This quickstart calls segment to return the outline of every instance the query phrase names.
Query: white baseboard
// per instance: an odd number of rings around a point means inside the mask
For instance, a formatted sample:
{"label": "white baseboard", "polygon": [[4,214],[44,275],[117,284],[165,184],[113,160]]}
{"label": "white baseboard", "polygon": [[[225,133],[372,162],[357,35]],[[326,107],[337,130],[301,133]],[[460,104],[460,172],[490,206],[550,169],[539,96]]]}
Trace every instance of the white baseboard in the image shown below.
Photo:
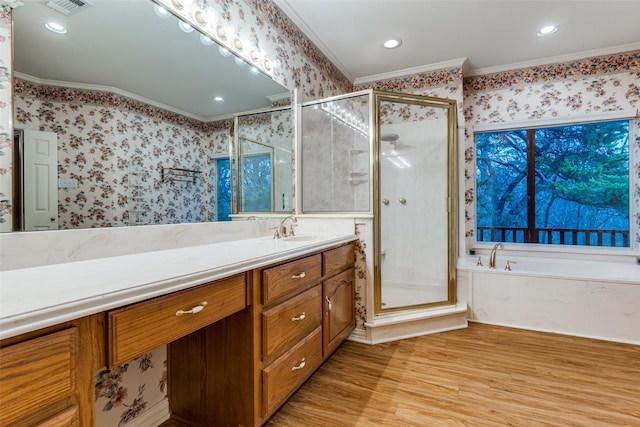
{"label": "white baseboard", "polygon": [[366,338],[363,342],[371,344],[376,344],[458,329],[466,328],[468,324],[467,319],[467,307],[466,303],[459,303],[453,306],[448,306],[426,310],[413,310],[402,313],[391,313],[376,318],[371,322],[365,323]]}
{"label": "white baseboard", "polygon": [[360,343],[370,344],[370,341],[367,340],[366,331],[363,329],[355,328],[352,332],[347,338],[347,340],[348,340]]}
{"label": "white baseboard", "polygon": [[127,427],[156,427],[158,426],[170,418],[170,413],[168,399],[164,398],[162,401],[148,409],[139,416],[135,418],[125,425]]}

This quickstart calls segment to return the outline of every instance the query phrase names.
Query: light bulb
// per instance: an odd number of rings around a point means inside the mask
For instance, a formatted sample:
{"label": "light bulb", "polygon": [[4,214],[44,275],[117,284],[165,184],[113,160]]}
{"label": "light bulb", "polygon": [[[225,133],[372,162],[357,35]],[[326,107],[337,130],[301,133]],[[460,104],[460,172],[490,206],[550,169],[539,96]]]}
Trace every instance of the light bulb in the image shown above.
{"label": "light bulb", "polygon": [[157,4],[154,5],[154,10],[157,15],[162,18],[169,16],[169,13],[166,8]]}
{"label": "light bulb", "polygon": [[179,21],[178,24],[179,28],[184,32],[186,33],[190,33],[193,31],[193,27],[189,24],[183,21]]}
{"label": "light bulb", "polygon": [[214,44],[213,40],[207,36],[203,34],[200,34],[200,40],[202,44],[206,46],[210,46]]}

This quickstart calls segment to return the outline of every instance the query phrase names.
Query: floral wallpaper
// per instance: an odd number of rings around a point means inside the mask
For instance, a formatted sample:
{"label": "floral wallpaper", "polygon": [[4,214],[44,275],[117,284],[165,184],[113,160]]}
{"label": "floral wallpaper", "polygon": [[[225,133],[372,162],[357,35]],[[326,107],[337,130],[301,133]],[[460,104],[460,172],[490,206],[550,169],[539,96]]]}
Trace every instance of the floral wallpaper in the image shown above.
{"label": "floral wallpaper", "polygon": [[475,244],[475,204],[474,127],[511,122],[533,121],[537,119],[582,117],[589,116],[596,118],[598,113],[629,110],[636,111],[636,134],[633,138],[636,163],[630,167],[635,175],[633,193],[635,204],[636,223],[635,248],[640,247],[640,162],[638,154],[640,150],[640,131],[638,126],[640,103],[640,51],[590,58],[565,63],[541,66],[489,75],[469,77],[464,80],[464,115],[465,129],[464,152],[464,187],[465,205],[463,210],[465,217],[465,241],[467,250]]}
{"label": "floral wallpaper", "polygon": [[12,213],[11,209],[12,197],[12,114],[11,77],[12,73],[11,52],[11,10],[9,6],[0,5],[0,232],[12,231]]}
{"label": "floral wallpaper", "polygon": [[[58,177],[76,179],[78,188],[59,188],[59,229],[117,226],[133,224],[159,224],[210,221],[210,195],[214,188],[209,173],[210,158],[228,152],[230,121],[204,123],[111,93],[42,85],[15,79],[15,127],[52,132],[58,134]],[[194,182],[182,182],[166,177],[162,168],[181,168],[199,171]]]}
{"label": "floral wallpaper", "polygon": [[150,407],[166,398],[167,382],[166,348],[164,346],[145,354],[126,363],[110,369],[105,368],[95,374],[96,426],[122,426],[134,419]]}
{"label": "floral wallpaper", "polygon": [[[65,177],[82,180],[82,189],[61,189],[59,213],[63,227],[79,224],[119,225],[131,222],[130,193],[118,194],[114,189],[115,183],[133,183],[134,172],[140,171],[134,184],[142,186],[144,198],[136,201],[144,221],[150,218],[168,222],[180,217],[182,223],[203,215],[199,209],[181,210],[182,204],[206,203],[212,190],[207,182],[211,153],[222,153],[227,147],[230,123],[224,122],[200,126],[185,118],[158,110],[148,114],[136,102],[116,98],[118,106],[106,101],[112,94],[70,90],[16,82],[16,92],[21,89],[15,107],[16,125],[60,132],[62,141],[59,153],[59,167]],[[458,104],[458,119],[465,136],[460,140],[464,153],[464,191],[465,239],[467,247],[475,241],[473,126],[550,117],[568,117],[615,110],[638,109],[640,96],[640,51],[463,79],[462,67],[427,72],[353,86],[270,0],[197,0],[198,7],[214,6],[225,21],[234,25],[236,33],[247,39],[273,62],[272,74],[277,81],[292,90],[298,89],[298,103],[368,88],[412,93],[454,99]],[[130,423],[166,397],[166,348],[162,347],[114,369],[96,372],[97,426],[120,426]],[[11,223],[10,199],[12,104],[11,90],[10,9],[0,6],[0,184],[0,229]],[[366,306],[373,302],[371,272],[365,253],[373,245],[371,219],[360,219],[357,231],[360,238],[357,255],[356,301],[359,329],[374,315]],[[160,174],[163,166],[183,167],[201,170],[197,184],[162,182]],[[634,197],[637,208],[640,203],[640,166],[636,163],[632,169],[637,175]],[[178,0],[158,0],[180,16],[187,10],[177,10],[171,3],[183,3]],[[640,158],[640,135],[635,135],[635,159]],[[152,141],[162,142],[163,149],[153,148]],[[152,201],[162,208],[150,209],[147,205]],[[46,113],[43,121],[36,118],[40,112]],[[190,14],[184,18],[198,26]],[[640,245],[640,236],[636,236],[635,245]]]}

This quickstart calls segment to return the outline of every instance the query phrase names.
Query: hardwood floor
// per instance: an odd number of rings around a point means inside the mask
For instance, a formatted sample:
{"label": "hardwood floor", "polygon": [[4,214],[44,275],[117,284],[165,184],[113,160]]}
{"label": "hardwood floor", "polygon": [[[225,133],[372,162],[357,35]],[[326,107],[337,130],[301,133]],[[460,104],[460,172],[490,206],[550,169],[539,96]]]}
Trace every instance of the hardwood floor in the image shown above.
{"label": "hardwood floor", "polygon": [[394,426],[582,426],[587,427],[640,426],[640,346],[630,345],[472,323],[469,328],[373,346],[351,342],[344,343],[320,369],[267,423],[267,427]]}

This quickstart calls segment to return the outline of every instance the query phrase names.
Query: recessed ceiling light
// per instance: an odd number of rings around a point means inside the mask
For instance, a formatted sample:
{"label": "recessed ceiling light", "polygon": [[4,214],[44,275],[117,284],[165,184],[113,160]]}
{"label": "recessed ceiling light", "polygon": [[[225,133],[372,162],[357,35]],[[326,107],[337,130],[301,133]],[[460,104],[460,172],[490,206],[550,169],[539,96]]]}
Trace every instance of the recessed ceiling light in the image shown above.
{"label": "recessed ceiling light", "polygon": [[67,29],[63,26],[59,24],[52,22],[50,22],[45,24],[45,28],[46,28],[51,31],[58,34],[63,34],[67,33]]}
{"label": "recessed ceiling light", "polygon": [[543,36],[548,36],[555,33],[558,29],[558,25],[550,25],[543,27],[538,30],[537,35],[542,37]]}
{"label": "recessed ceiling light", "polygon": [[383,44],[385,48],[392,49],[399,47],[402,43],[402,40],[400,39],[390,39],[386,41]]}
{"label": "recessed ceiling light", "polygon": [[215,96],[214,98],[213,96],[213,101],[218,102],[223,102],[224,100],[225,99],[221,96]]}

